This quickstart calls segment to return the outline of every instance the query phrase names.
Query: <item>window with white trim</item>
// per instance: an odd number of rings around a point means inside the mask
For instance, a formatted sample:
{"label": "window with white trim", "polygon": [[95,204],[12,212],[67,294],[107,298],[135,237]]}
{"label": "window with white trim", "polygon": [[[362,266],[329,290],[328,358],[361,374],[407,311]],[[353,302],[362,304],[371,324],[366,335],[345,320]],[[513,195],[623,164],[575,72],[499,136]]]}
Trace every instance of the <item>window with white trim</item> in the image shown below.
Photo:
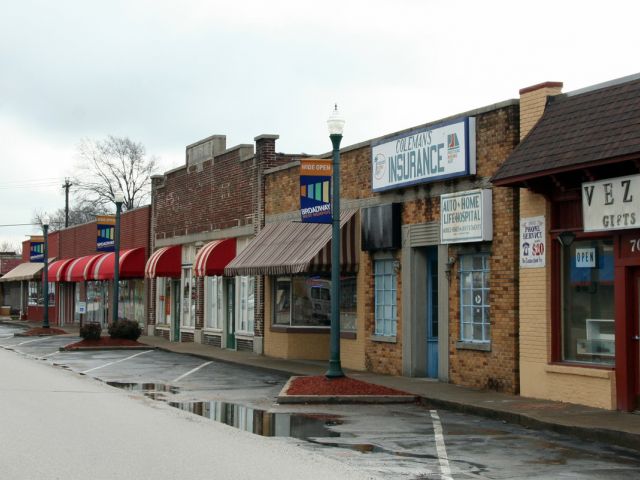
{"label": "window with white trim", "polygon": [[238,276],[239,288],[239,302],[240,302],[236,328],[238,332],[253,334],[254,327],[255,307],[255,296],[254,292],[255,286],[255,277],[251,276]]}
{"label": "window with white trim", "polygon": [[[329,327],[331,322],[331,279],[325,275],[304,275],[274,277],[273,320],[274,325],[298,327]],[[356,277],[351,275],[344,275],[341,279],[340,312],[341,331],[355,331],[357,298]]]}
{"label": "window with white trim", "polygon": [[391,337],[396,336],[397,330],[397,277],[395,269],[395,260],[391,258],[385,259],[374,260],[374,280],[375,302],[375,326],[374,335],[379,336],[387,336]]}
{"label": "window with white trim", "polygon": [[471,254],[459,256],[460,282],[460,312],[461,328],[460,339],[464,342],[489,343],[490,339],[490,324],[489,279],[490,271],[488,254]]}
{"label": "window with white trim", "polygon": [[223,326],[224,316],[223,276],[211,276],[206,278],[206,305],[205,324],[206,328],[222,330]]}

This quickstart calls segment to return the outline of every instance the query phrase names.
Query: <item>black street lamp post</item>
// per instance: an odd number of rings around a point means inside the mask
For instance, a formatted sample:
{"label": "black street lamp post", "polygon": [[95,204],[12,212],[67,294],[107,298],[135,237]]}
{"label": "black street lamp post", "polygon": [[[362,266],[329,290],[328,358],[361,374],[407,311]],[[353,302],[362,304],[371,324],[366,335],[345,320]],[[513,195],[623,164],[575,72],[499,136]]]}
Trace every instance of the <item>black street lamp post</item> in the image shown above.
{"label": "black street lamp post", "polygon": [[43,245],[44,255],[43,262],[44,266],[43,287],[43,300],[44,304],[43,321],[43,328],[50,328],[49,319],[49,301],[48,256],[48,231],[50,220],[47,214],[42,218],[43,238]]}
{"label": "black street lamp post", "polygon": [[120,229],[121,209],[124,202],[124,196],[123,192],[119,191],[115,193],[114,198],[116,206],[116,221],[115,228],[114,251],[114,293],[113,306],[112,323],[115,323],[118,319],[119,297],[119,271],[120,249]]}
{"label": "black street lamp post", "polygon": [[327,123],[333,148],[332,197],[332,239],[331,262],[331,315],[330,338],[330,353],[329,368],[325,375],[328,378],[337,378],[345,377],[341,367],[340,350],[340,216],[340,146],[345,120],[340,114],[336,104],[335,108]]}

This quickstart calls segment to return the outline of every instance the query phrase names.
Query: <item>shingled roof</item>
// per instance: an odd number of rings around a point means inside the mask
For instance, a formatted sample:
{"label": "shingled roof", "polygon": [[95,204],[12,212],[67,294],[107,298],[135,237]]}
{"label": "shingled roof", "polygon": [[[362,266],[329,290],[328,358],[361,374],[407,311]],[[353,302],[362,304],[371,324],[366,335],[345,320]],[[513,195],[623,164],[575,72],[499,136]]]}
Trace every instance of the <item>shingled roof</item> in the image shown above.
{"label": "shingled roof", "polygon": [[543,116],[498,170],[492,180],[496,185],[515,185],[524,181],[553,173],[564,172],[612,161],[634,158],[640,159],[640,76],[636,75],[627,81],[613,82],[581,91],[550,97]]}

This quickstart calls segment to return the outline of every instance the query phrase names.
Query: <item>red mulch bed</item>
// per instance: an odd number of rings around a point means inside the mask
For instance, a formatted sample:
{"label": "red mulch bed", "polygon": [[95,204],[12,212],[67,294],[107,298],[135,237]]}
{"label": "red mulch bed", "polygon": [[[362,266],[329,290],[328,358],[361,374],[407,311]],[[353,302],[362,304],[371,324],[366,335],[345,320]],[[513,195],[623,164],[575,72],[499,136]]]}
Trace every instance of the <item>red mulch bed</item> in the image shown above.
{"label": "red mulch bed", "polygon": [[293,378],[286,393],[288,395],[313,395],[324,396],[347,395],[375,395],[398,396],[410,395],[408,393],[382,386],[373,384],[347,377],[329,379],[321,375],[319,376],[309,376]]}
{"label": "red mulch bed", "polygon": [[137,341],[126,339],[112,338],[109,336],[104,336],[97,340],[84,340],[64,346],[64,350],[75,350],[81,348],[87,348],[122,347],[145,347],[146,345]]}
{"label": "red mulch bed", "polygon": [[20,336],[32,336],[55,335],[60,335],[67,334],[67,332],[61,329],[56,328],[52,327],[48,328],[39,327],[35,327],[30,329],[23,332],[20,332]]}

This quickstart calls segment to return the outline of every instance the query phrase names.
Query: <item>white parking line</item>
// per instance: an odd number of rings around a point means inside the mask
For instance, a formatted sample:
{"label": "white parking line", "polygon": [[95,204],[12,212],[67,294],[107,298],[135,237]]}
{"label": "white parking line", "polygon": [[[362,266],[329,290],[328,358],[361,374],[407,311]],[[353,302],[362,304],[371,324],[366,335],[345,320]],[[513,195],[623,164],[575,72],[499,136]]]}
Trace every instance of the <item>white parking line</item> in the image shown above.
{"label": "white parking line", "polygon": [[85,374],[102,368],[128,360],[133,358],[153,351],[154,350],[146,350],[141,352],[140,352],[125,358],[121,359],[96,367],[80,372],[81,374]]}
{"label": "white parking line", "polygon": [[41,359],[45,359],[60,353],[59,349],[58,351],[53,352],[49,354],[44,355],[38,358]]}
{"label": "white parking line", "polygon": [[175,383],[181,380],[191,374],[208,365],[214,362],[208,361],[197,367],[187,372],[173,380],[172,383]]}
{"label": "white parking line", "polygon": [[48,336],[45,336],[34,339],[25,341],[12,346],[20,346],[22,345],[31,343],[48,339],[51,338]]}
{"label": "white parking line", "polygon": [[436,410],[430,410],[433,424],[436,447],[437,452],[440,464],[441,476],[442,480],[453,480],[448,459],[444,440],[442,427],[439,416]]}

